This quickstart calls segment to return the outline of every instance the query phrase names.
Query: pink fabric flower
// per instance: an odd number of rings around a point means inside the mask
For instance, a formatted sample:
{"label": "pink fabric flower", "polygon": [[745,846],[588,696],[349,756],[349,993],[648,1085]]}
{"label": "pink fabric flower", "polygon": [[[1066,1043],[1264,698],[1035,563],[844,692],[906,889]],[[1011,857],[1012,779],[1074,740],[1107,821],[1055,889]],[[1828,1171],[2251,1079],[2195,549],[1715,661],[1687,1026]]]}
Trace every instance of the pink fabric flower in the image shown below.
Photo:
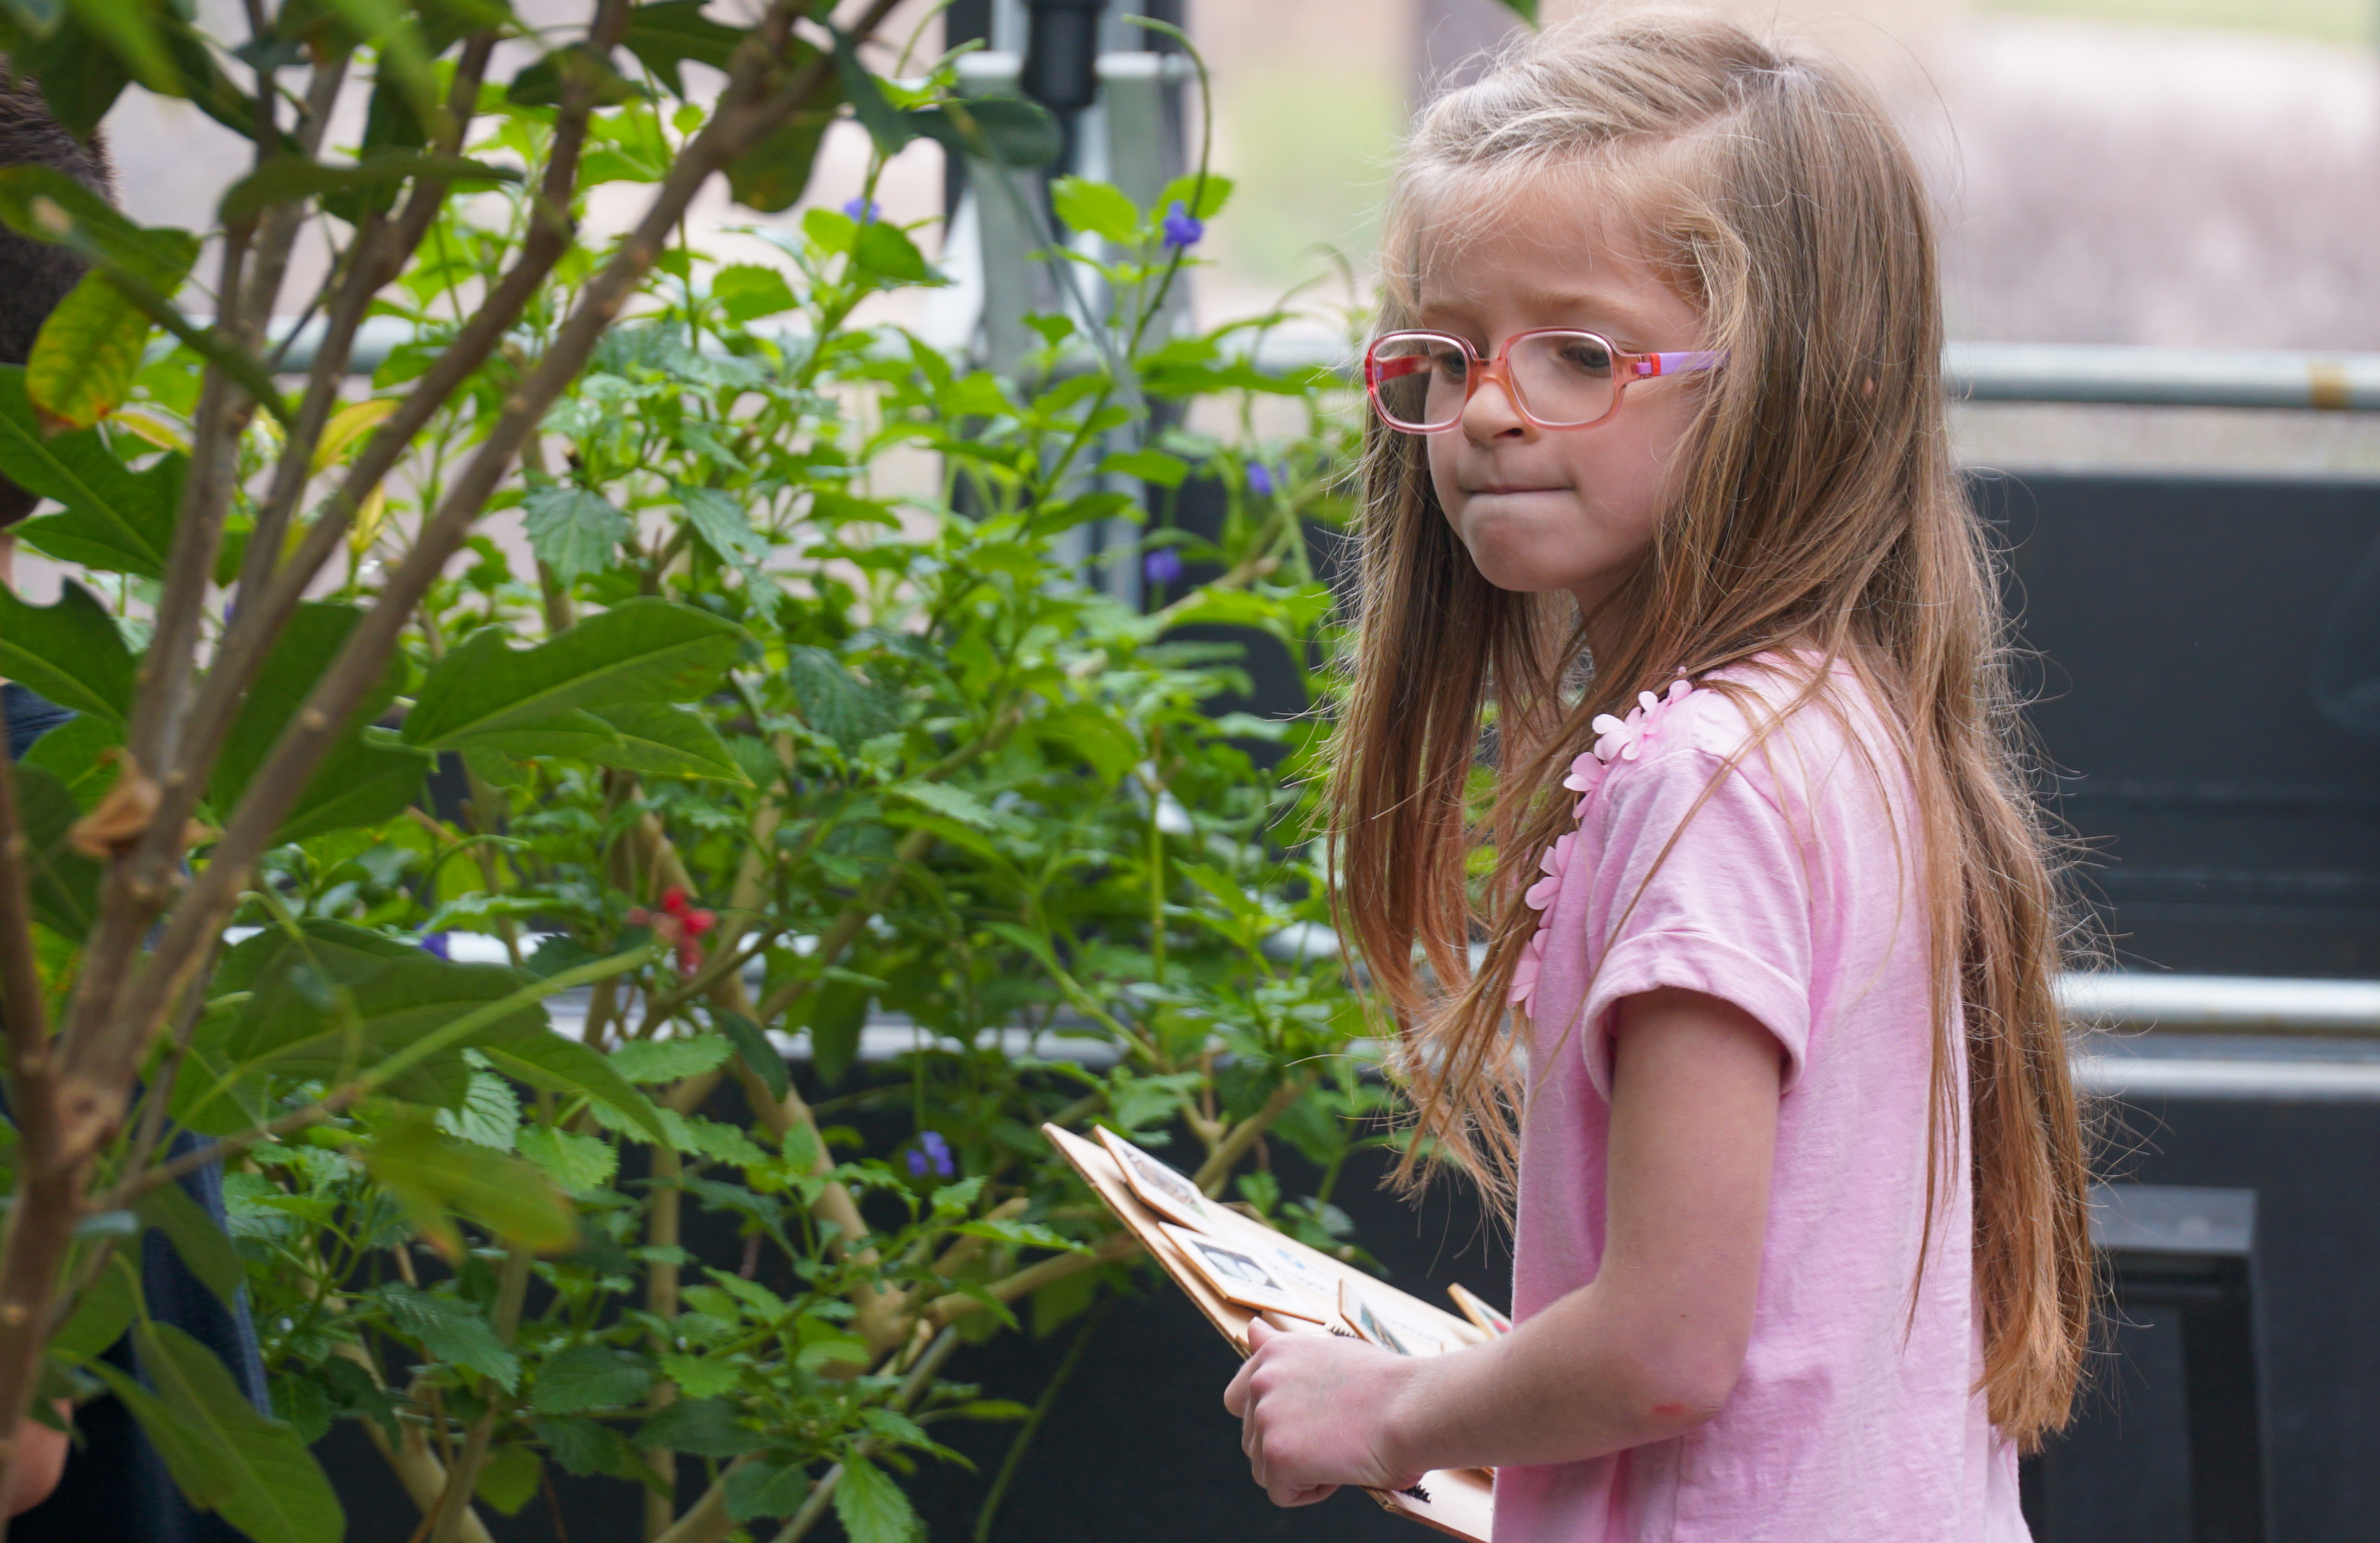
{"label": "pink fabric flower", "polygon": [[1588,799],[1607,772],[1606,764],[1590,752],[1582,754],[1574,759],[1561,785],[1566,789],[1582,795],[1573,810],[1573,818],[1583,818]]}
{"label": "pink fabric flower", "polygon": [[1578,833],[1573,832],[1563,835],[1542,855],[1539,870],[1544,876],[1530,887],[1524,896],[1524,903],[1533,909],[1542,912],[1547,911],[1558,896]]}
{"label": "pink fabric flower", "polygon": [[1530,941],[1516,966],[1507,1003],[1525,1008],[1535,990],[1545,956],[1549,929],[1541,927]]}
{"label": "pink fabric flower", "polygon": [[1690,695],[1694,688],[1690,681],[1681,675],[1670,687],[1665,697],[1658,698],[1648,690],[1640,692],[1637,705],[1623,721],[1609,713],[1597,715],[1590,726],[1598,735],[1593,754],[1606,764],[1617,759],[1637,760],[1645,743],[1654,736],[1660,711]]}

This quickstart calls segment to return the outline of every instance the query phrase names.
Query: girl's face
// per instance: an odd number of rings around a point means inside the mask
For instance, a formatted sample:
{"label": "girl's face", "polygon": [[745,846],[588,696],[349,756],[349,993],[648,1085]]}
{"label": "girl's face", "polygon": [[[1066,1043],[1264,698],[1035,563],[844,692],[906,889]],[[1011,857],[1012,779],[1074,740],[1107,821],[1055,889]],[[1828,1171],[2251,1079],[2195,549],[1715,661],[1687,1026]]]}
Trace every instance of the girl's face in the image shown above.
{"label": "girl's face", "polygon": [[[1568,589],[1590,615],[1643,556],[1675,488],[1682,443],[1694,408],[1694,375],[1649,378],[1628,386],[1617,414],[1594,428],[1543,431],[1525,421],[1498,380],[1479,384],[1456,428],[1427,436],[1429,468],[1442,509],[1484,577],[1502,589],[1531,592]],[[1429,265],[1419,289],[1416,326],[1463,336],[1491,359],[1512,334],[1533,328],[1562,327],[1596,331],[1623,351],[1670,351],[1706,347],[1705,321],[1699,310],[1658,278],[1618,218],[1597,219],[1594,186],[1574,176],[1543,176],[1475,214],[1479,225]]]}

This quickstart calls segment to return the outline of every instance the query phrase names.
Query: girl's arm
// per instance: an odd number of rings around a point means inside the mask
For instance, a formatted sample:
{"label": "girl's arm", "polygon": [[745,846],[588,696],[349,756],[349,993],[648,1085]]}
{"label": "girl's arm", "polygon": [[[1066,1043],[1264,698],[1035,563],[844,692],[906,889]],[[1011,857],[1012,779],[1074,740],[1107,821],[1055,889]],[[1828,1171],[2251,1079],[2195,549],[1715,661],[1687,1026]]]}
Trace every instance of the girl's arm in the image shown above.
{"label": "girl's arm", "polygon": [[1622,1000],[1615,1031],[1605,1248],[1598,1276],[1492,1343],[1418,1360],[1333,1337],[1253,1330],[1256,1350],[1226,1391],[1226,1406],[1244,1419],[1244,1444],[1257,1479],[1280,1505],[1311,1503],[1343,1483],[1402,1488],[1426,1469],[1553,1463],[1585,1459],[1677,1435],[1716,1415],[1732,1390],[1751,1332],[1764,1236],[1783,1060],[1778,1040],[1740,1007],[1701,993],[1668,988]]}

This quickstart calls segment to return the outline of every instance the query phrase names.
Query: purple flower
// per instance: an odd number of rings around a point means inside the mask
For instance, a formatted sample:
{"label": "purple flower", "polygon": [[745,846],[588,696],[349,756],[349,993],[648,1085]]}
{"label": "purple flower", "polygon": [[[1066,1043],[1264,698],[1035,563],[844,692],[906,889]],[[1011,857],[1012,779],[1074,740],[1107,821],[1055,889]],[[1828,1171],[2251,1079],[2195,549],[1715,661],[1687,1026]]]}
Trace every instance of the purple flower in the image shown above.
{"label": "purple flower", "polygon": [[921,1178],[930,1170],[943,1178],[950,1178],[955,1175],[955,1162],[948,1143],[939,1132],[929,1130],[920,1134],[917,1146],[906,1154],[906,1163],[913,1175]]}
{"label": "purple flower", "polygon": [[841,212],[856,223],[865,224],[881,217],[880,206],[874,200],[862,196],[856,196],[841,206]]}
{"label": "purple flower", "polygon": [[451,955],[448,934],[442,932],[424,934],[419,941],[419,945],[423,951],[442,959],[451,960]]}
{"label": "purple flower", "polygon": [[1179,250],[1194,246],[1203,237],[1204,223],[1191,213],[1183,201],[1175,200],[1171,205],[1161,224],[1164,245]]}
{"label": "purple flower", "polygon": [[1148,581],[1156,585],[1169,585],[1180,579],[1184,570],[1183,559],[1172,547],[1164,547],[1148,553],[1144,560],[1144,569]]}
{"label": "purple flower", "polygon": [[1275,491],[1274,480],[1268,468],[1259,462],[1249,462],[1245,470],[1246,486],[1251,493],[1259,497],[1269,497]]}

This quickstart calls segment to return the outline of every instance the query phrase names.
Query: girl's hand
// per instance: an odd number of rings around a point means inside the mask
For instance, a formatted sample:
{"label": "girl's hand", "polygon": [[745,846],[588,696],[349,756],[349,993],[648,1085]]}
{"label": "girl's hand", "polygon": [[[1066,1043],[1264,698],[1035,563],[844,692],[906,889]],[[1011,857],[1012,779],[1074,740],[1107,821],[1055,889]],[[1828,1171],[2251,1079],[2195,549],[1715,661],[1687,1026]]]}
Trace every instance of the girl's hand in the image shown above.
{"label": "girl's hand", "polygon": [[1316,1503],[1344,1484],[1399,1490],[1418,1482],[1422,1471],[1391,1452],[1390,1416],[1412,1380],[1415,1363],[1372,1345],[1327,1334],[1283,1332],[1258,1319],[1250,1325],[1251,1355],[1225,1391],[1225,1407],[1244,1421],[1243,1445],[1256,1479],[1275,1504],[1285,1507]]}

